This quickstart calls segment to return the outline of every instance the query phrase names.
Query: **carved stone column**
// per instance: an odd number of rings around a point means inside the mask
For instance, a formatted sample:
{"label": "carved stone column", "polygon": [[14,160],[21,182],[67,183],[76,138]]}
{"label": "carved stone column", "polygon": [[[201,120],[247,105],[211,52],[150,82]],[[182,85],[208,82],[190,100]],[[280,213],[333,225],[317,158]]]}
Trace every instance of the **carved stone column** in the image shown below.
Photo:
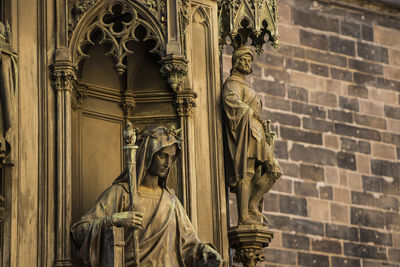
{"label": "carved stone column", "polygon": [[163,57],[160,63],[162,64],[161,73],[165,76],[171,87],[174,90],[176,99],[175,100],[177,112],[180,118],[180,124],[183,141],[182,150],[182,171],[183,200],[183,204],[191,221],[195,228],[197,228],[197,216],[196,208],[193,183],[190,182],[194,174],[194,160],[191,155],[194,155],[193,150],[193,142],[191,141],[193,124],[191,116],[196,105],[195,101],[197,94],[189,88],[186,87],[184,83],[188,70],[187,66],[188,62],[184,55],[168,55],[167,57]]}
{"label": "carved stone column", "polygon": [[52,84],[56,92],[57,104],[57,123],[57,162],[56,183],[57,187],[56,196],[57,201],[56,206],[56,250],[54,266],[59,267],[72,266],[71,255],[70,230],[71,224],[71,187],[72,157],[71,150],[72,146],[71,142],[72,138],[71,111],[71,96],[74,83],[76,79],[75,73],[75,69],[68,60],[57,61],[51,66],[52,72]]}

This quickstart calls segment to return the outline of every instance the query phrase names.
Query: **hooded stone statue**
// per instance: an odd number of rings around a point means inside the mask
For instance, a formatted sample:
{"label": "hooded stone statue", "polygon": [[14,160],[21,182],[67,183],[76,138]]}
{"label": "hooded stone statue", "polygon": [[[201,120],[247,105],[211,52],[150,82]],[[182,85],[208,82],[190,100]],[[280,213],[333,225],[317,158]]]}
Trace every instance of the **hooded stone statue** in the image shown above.
{"label": "hooded stone statue", "polygon": [[236,193],[238,206],[239,224],[259,224],[263,219],[259,206],[264,194],[270,189],[275,182],[280,177],[282,172],[270,146],[267,141],[266,122],[261,119],[262,101],[257,95],[255,91],[246,80],[246,76],[252,73],[251,66],[253,59],[253,52],[247,46],[242,46],[234,51],[232,59],[232,67],[231,74],[224,83],[223,94],[223,103],[225,114],[225,126],[227,139],[228,155],[226,158],[227,164],[227,173],[229,180],[230,190]]}
{"label": "hooded stone statue", "polygon": [[[166,186],[166,182],[170,166],[180,152],[180,139],[174,131],[164,127],[149,127],[139,135],[139,146],[136,158],[138,189],[137,203],[134,204],[137,209],[132,217],[129,217],[129,199],[128,176],[125,170],[100,197],[97,202],[72,228],[73,239],[80,250],[80,255],[83,262],[89,266],[97,267],[104,266],[112,266],[107,258],[111,248],[110,241],[106,239],[105,231],[112,226],[120,224],[128,218],[133,227],[124,227],[125,243],[125,266],[134,266],[133,237],[132,233],[135,226],[140,229],[139,236],[140,266],[172,266],[202,266],[204,260],[210,259],[210,263],[215,262],[211,266],[220,266],[222,260],[219,254],[209,246],[201,243],[183,207],[178,199]],[[151,186],[151,177],[157,178]]]}

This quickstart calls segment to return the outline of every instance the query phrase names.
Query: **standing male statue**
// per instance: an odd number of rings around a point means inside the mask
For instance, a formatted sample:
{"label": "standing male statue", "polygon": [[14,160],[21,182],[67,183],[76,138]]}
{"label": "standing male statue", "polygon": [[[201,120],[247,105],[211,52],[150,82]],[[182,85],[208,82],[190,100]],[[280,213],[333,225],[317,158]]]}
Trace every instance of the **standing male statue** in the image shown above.
{"label": "standing male statue", "polygon": [[125,267],[134,266],[135,258],[135,252],[133,246],[133,230],[138,233],[140,267],[222,266],[222,258],[216,251],[206,244],[201,243],[184,209],[177,198],[166,186],[166,182],[170,168],[180,151],[180,139],[174,130],[163,127],[149,127],[139,135],[139,146],[136,158],[136,173],[138,187],[135,206],[137,210],[129,211],[130,198],[129,191],[129,180],[127,171],[123,172],[99,198],[97,202],[72,228],[73,239],[80,249],[81,260],[88,266],[97,267],[113,266],[107,264],[110,259],[104,259],[105,255],[111,255],[106,250],[113,247],[105,242],[113,242],[105,238],[105,231],[112,226],[124,227],[125,243]]}
{"label": "standing male statue", "polygon": [[251,65],[253,62],[253,53],[248,47],[242,46],[234,51],[232,61],[232,68],[230,77],[224,82],[223,99],[225,113],[227,142],[229,154],[227,158],[227,172],[229,179],[229,184],[231,191],[236,193],[239,219],[238,225],[261,224],[267,219],[262,215],[262,202],[263,196],[281,176],[282,172],[278,162],[275,158],[271,147],[273,147],[273,139],[267,131],[267,123],[261,119],[260,115],[262,108],[262,101],[246,80],[246,76],[252,73]]}

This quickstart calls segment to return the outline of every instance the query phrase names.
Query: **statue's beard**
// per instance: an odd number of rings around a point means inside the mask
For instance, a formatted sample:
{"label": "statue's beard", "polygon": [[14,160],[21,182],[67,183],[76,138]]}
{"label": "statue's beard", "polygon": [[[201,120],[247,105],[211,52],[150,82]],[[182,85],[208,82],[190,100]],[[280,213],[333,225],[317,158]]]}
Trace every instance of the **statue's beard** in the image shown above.
{"label": "statue's beard", "polygon": [[238,72],[244,75],[248,75],[252,73],[252,68],[250,67],[246,67],[248,68],[240,66],[236,66],[234,70],[236,72]]}

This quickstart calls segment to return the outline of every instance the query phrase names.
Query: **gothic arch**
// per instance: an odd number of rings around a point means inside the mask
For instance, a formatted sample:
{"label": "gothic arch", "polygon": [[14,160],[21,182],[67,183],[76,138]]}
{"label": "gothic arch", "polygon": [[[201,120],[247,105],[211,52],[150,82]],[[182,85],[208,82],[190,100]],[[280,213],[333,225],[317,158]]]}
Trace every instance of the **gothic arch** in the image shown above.
{"label": "gothic arch", "polygon": [[100,34],[99,44],[107,44],[109,48],[105,55],[112,57],[117,73],[121,75],[124,73],[127,67],[126,60],[127,56],[134,53],[129,47],[129,42],[138,41],[136,34],[136,30],[139,26],[145,28],[146,35],[144,36],[143,41],[153,40],[154,46],[149,53],[154,53],[161,57],[165,56],[166,38],[165,27],[154,17],[150,11],[137,1],[120,0],[116,1],[108,0],[106,1],[99,1],[90,8],[80,19],[72,33],[69,46],[69,53],[71,57],[71,61],[76,67],[83,59],[88,58],[87,49],[95,45],[94,37],[94,33]]}

